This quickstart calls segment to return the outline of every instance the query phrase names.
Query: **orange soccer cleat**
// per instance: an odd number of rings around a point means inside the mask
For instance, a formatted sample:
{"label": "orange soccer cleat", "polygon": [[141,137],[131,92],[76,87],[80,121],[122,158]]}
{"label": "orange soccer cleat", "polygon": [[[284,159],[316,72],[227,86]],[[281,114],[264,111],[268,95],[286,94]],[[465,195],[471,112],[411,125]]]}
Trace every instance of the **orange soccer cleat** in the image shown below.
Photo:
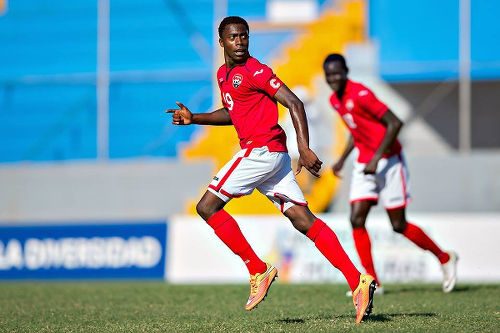
{"label": "orange soccer cleat", "polygon": [[353,291],[353,301],[356,311],[356,323],[359,324],[360,322],[371,314],[373,305],[373,296],[376,288],[376,284],[375,280],[371,275],[365,274],[360,274],[360,281],[357,288]]}
{"label": "orange soccer cleat", "polygon": [[250,295],[246,304],[244,308],[248,311],[253,310],[266,296],[271,285],[277,277],[277,269],[273,266],[266,263],[268,269],[263,273],[259,273],[250,276]]}

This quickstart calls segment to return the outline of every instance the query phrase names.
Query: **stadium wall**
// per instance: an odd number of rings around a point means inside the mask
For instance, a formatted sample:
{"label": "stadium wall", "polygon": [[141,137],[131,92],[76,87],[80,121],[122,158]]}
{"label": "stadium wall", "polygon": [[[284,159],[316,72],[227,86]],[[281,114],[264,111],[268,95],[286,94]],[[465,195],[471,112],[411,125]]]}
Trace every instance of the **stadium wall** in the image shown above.
{"label": "stadium wall", "polygon": [[164,279],[165,271],[167,251],[167,228],[168,224],[164,221],[146,221],[105,223],[95,221],[85,222],[81,221],[77,224],[67,224],[59,222],[60,224],[0,226],[0,280],[41,280],[54,279],[75,280],[114,279]]}
{"label": "stadium wall", "polygon": [[[244,267],[220,242],[206,224],[198,217],[183,215],[187,198],[200,198],[203,186],[211,177],[211,166],[205,162],[186,164],[161,160],[124,161],[105,164],[87,163],[4,165],[0,167],[0,279],[134,279],[138,278],[161,279],[176,283],[241,282],[247,279]],[[500,281],[500,272],[485,253],[496,253],[500,250],[495,238],[499,233],[500,184],[492,177],[500,166],[500,156],[484,153],[475,153],[469,156],[456,155],[448,156],[409,157],[414,199],[408,210],[408,218],[423,227],[446,249],[456,249],[460,255],[460,277],[462,281]],[[244,232],[262,257],[279,265],[282,282],[341,282],[341,276],[326,263],[307,239],[296,232],[285,218],[278,214],[271,216],[237,216]],[[373,236],[374,252],[384,281],[439,281],[439,266],[432,256],[423,252],[390,230],[388,221],[379,207],[369,219],[368,226]],[[357,260],[348,223],[347,192],[350,172],[346,168],[341,192],[332,207],[332,213],[322,216],[337,233],[352,258]],[[159,274],[163,266],[166,273]]]}
{"label": "stadium wall", "polygon": [[[49,223],[45,225],[5,225],[0,227],[0,280],[87,280],[110,279],[162,279],[174,283],[244,283],[248,278],[244,264],[215,237],[211,228],[198,217],[178,215],[164,221],[111,222],[81,221],[77,224]],[[306,237],[296,231],[283,216],[236,216],[243,232],[261,257],[277,266],[281,283],[344,283],[344,277],[328,263]],[[423,213],[414,215],[415,221],[445,249],[453,249],[459,253],[459,282],[500,282],[500,268],[492,263],[490,254],[500,252],[500,246],[495,237],[500,233],[499,214],[479,214]],[[438,282],[441,278],[440,268],[437,260],[431,255],[419,249],[400,235],[392,231],[385,215],[375,214],[369,217],[368,229],[371,235],[375,264],[381,279],[385,282]],[[344,247],[357,266],[361,268],[355,251],[347,214],[326,214],[321,217],[336,233]]]}
{"label": "stadium wall", "polygon": [[[76,163],[16,164],[0,166],[0,224],[32,222],[42,224],[46,222],[92,220],[160,220],[172,215],[185,213],[189,202],[200,197],[214,172],[212,164],[208,161],[186,162],[168,159],[145,159],[98,163],[82,162]],[[500,184],[494,176],[500,167],[500,154],[484,152],[475,152],[469,155],[452,154],[446,155],[407,155],[410,172],[410,183],[413,200],[409,208],[411,212],[454,212],[459,213],[500,211]],[[347,163],[340,189],[330,208],[333,212],[344,212],[348,210],[348,193],[351,163]]]}
{"label": "stadium wall", "polygon": [[[175,283],[211,283],[246,282],[248,278],[244,264],[215,237],[212,230],[199,218],[187,216],[176,216],[171,221],[169,239],[168,280]],[[321,256],[312,242],[295,230],[284,217],[240,216],[237,219],[243,232],[256,251],[263,259],[276,265],[280,273],[279,279],[281,283],[330,282],[344,283],[344,277]],[[500,231],[499,214],[478,214],[422,213],[414,215],[415,221],[445,249],[453,249],[459,253],[459,281],[477,282],[500,281],[500,267],[492,264],[490,256],[484,254],[499,253],[500,245],[495,239]],[[403,282],[414,281],[437,282],[441,280],[440,265],[434,256],[421,250],[402,236],[393,232],[385,215],[376,214],[369,217],[368,226],[371,236],[375,263],[381,279],[385,282]],[[336,233],[349,255],[354,260],[357,267],[361,268],[353,243],[348,214],[328,214],[320,216]]]}
{"label": "stadium wall", "polygon": [[143,160],[129,160],[106,163],[78,162],[59,164],[55,163],[37,164],[16,164],[0,166],[0,225],[6,223],[13,224],[27,222],[39,224],[62,221],[69,223],[88,220],[110,221],[117,220],[162,220],[170,215],[185,212],[187,198],[200,196],[201,184],[206,183],[211,177],[212,163],[205,161],[186,163],[171,159],[145,159]]}

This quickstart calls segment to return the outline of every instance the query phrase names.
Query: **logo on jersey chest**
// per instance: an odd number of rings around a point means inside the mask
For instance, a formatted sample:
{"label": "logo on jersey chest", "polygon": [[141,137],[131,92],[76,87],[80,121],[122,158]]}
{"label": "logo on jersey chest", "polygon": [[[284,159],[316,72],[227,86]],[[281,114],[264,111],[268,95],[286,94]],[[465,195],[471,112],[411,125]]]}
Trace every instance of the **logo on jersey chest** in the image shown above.
{"label": "logo on jersey chest", "polygon": [[243,80],[243,76],[240,74],[236,74],[233,76],[232,83],[232,84],[235,89],[239,87],[241,84]]}
{"label": "logo on jersey chest", "polygon": [[354,104],[352,100],[353,99],[348,99],[346,102],[345,106],[346,108],[349,112],[353,110],[354,106]]}

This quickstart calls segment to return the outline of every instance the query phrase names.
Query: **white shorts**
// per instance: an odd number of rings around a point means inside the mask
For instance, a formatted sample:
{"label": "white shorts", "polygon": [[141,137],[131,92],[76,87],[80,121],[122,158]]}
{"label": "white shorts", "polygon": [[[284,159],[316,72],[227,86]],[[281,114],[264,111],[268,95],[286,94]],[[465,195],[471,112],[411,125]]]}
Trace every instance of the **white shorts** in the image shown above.
{"label": "white shorts", "polygon": [[256,148],[247,148],[239,151],[217,174],[209,185],[208,190],[227,203],[232,198],[251,194],[255,188],[265,195],[283,212],[294,205],[306,206],[307,204],[302,191],[299,187],[291,167],[291,161],[288,153],[282,152],[269,152],[267,146]]}
{"label": "white shorts", "polygon": [[405,160],[401,154],[382,159],[378,163],[376,174],[368,175],[363,173],[366,164],[355,161],[352,175],[350,193],[350,203],[366,200],[378,202],[379,197],[385,209],[395,209],[405,207],[410,199],[409,186],[408,182],[409,176]]}

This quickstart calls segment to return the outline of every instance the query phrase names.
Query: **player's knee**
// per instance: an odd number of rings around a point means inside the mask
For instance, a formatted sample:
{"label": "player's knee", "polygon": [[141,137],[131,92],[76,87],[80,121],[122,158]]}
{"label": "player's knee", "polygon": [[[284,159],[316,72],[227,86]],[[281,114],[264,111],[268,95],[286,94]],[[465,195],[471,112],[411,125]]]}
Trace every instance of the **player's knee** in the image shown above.
{"label": "player's knee", "polygon": [[399,233],[403,233],[406,228],[406,221],[402,220],[391,220],[392,227],[394,232]]}
{"label": "player's knee", "polygon": [[209,217],[215,213],[216,212],[212,210],[210,206],[203,202],[205,201],[201,200],[200,200],[196,206],[196,210],[199,216],[203,218],[204,220],[208,220]]}
{"label": "player's knee", "polygon": [[296,214],[292,215],[287,215],[293,226],[296,229],[300,232],[304,234],[306,234],[310,227],[310,226],[307,220],[303,216]]}
{"label": "player's knee", "polygon": [[362,216],[357,215],[353,214],[355,215],[351,215],[350,220],[352,228],[361,228],[365,226],[365,223],[366,219]]}
{"label": "player's knee", "polygon": [[315,220],[315,216],[306,209],[296,208],[298,209],[290,209],[285,212],[285,216],[287,216],[291,222],[295,229],[296,229],[303,234],[306,234],[311,227]]}
{"label": "player's knee", "polygon": [[303,234],[306,234],[310,228],[312,224],[308,221],[303,219],[299,219],[295,220],[291,220],[293,227]]}

